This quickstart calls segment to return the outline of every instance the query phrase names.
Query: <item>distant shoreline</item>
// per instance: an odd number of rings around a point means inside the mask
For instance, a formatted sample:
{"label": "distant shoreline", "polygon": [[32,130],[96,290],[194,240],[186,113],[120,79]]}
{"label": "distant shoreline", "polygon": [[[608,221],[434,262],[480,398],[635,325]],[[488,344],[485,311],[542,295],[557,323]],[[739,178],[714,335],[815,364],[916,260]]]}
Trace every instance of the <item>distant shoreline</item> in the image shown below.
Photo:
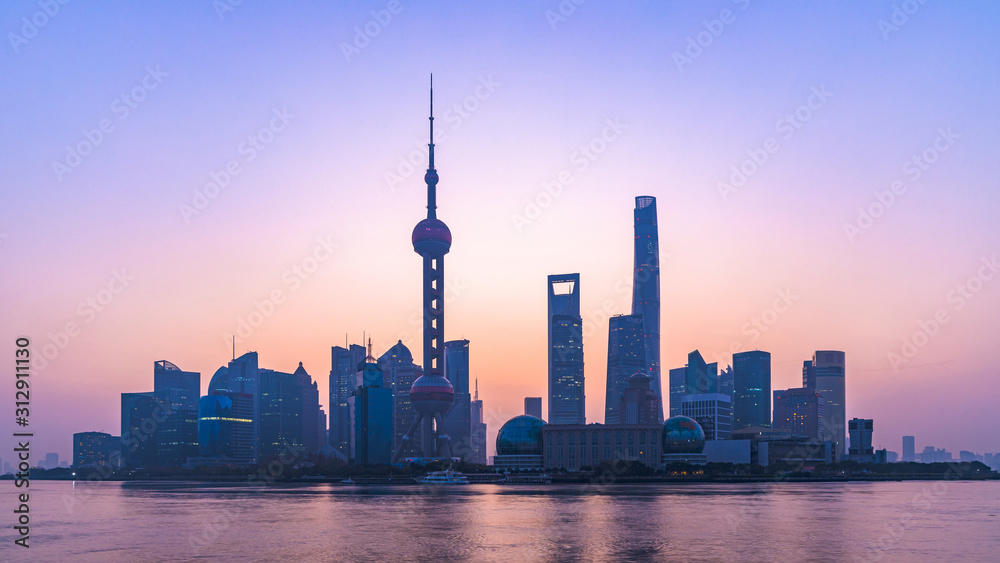
{"label": "distant shoreline", "polygon": [[[618,477],[611,480],[602,480],[598,477],[557,475],[552,475],[553,481],[549,484],[539,484],[471,483],[509,487],[575,485],[648,485],[698,483],[727,484],[760,483],[828,483],[861,482],[942,481],[1000,481],[1000,474],[958,477],[951,475],[930,474],[922,475],[856,475],[834,476],[770,476],[766,475],[744,476],[685,477]],[[103,481],[126,483],[165,483],[248,484],[248,476],[186,476],[133,479],[111,478],[94,480],[58,477],[33,477],[32,480],[45,481],[77,481],[83,483],[90,483]],[[351,483],[341,483],[347,477],[281,479],[272,481],[266,484],[294,485],[333,484],[346,486],[418,486],[417,482],[410,476],[400,476],[391,482]],[[256,480],[249,482],[255,485],[263,485],[265,481]],[[0,480],[13,481],[13,477],[1,476]]]}

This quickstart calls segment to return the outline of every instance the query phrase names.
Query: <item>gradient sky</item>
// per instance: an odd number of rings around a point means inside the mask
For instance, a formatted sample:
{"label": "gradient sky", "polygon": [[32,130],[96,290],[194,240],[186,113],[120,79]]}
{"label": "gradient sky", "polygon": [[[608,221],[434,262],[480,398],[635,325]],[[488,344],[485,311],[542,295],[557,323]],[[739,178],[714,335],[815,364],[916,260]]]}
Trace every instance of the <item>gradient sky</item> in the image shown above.
{"label": "gradient sky", "polygon": [[[419,359],[420,261],[409,242],[412,228],[423,216],[428,73],[435,72],[440,214],[455,238],[444,272],[451,285],[445,337],[467,338],[492,441],[502,422],[521,412],[523,396],[547,396],[545,276],[579,271],[583,298],[588,422],[603,422],[608,313],[629,313],[634,195],[658,197],[664,369],[681,366],[696,347],[709,360],[728,364],[732,348],[771,351],[773,390],[801,385],[801,364],[820,348],[847,353],[847,417],[875,418],[875,444],[899,452],[901,435],[951,450],[998,451],[1000,277],[983,263],[999,253],[1000,110],[1000,7],[990,2],[928,2],[909,15],[892,2],[826,4],[721,0],[701,3],[613,2],[560,2],[432,3],[245,2],[221,14],[207,2],[66,4],[48,19],[32,1],[6,2],[0,15],[0,76],[0,248],[4,374],[12,372],[16,336],[30,335],[37,352],[52,341],[65,346],[31,376],[34,452],[70,457],[72,432],[99,430],[119,434],[120,393],[152,390],[152,362],[165,358],[208,379],[232,356],[228,338],[258,307],[271,312],[236,348],[259,351],[261,366],[291,372],[302,360],[327,404],[330,347],[371,335],[377,355],[401,338]],[[199,203],[196,194],[233,161],[239,169],[224,189]],[[719,186],[739,167],[757,168],[736,191],[723,198]],[[13,428],[13,384],[0,401],[3,428]],[[66,172],[67,145],[90,153]],[[915,355],[904,357],[904,340],[924,329]],[[326,260],[310,260],[321,240],[336,248]],[[892,203],[880,209],[875,192],[888,192],[898,179]],[[265,129],[252,161],[245,141]],[[744,163],[766,147],[772,150],[760,166]],[[109,129],[89,152],[87,142],[103,124]],[[0,457],[10,459],[10,432],[4,432]],[[285,299],[271,309],[264,301],[277,289]],[[59,336],[69,322],[79,326],[77,336]],[[792,305],[771,311],[784,291]],[[947,322],[927,325],[942,310]],[[926,151],[933,164],[914,164]],[[878,217],[859,220],[859,207]],[[127,286],[111,281],[124,270]],[[106,301],[98,312],[86,300]]]}

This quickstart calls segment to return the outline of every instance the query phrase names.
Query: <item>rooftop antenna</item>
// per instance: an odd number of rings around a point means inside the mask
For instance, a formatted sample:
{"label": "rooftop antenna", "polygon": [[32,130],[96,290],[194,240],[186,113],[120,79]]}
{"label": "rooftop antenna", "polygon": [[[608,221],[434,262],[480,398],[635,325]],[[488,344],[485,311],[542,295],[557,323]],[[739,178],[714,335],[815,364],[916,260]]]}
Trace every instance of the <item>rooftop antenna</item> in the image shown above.
{"label": "rooftop antenna", "polygon": [[476,401],[480,400],[478,398],[478,378],[476,378],[475,381],[475,395],[474,400]]}

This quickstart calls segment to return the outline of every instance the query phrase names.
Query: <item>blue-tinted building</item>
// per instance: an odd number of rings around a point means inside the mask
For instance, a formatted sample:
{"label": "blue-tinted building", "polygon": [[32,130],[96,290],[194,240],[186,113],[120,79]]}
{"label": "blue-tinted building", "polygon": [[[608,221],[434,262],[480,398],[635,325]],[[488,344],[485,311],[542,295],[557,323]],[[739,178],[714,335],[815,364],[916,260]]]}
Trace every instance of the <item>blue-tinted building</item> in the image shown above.
{"label": "blue-tinted building", "polygon": [[826,403],[826,408],[824,412],[824,431],[827,435],[823,438],[834,443],[834,459],[840,461],[846,453],[845,447],[847,426],[845,401],[846,397],[845,379],[846,367],[845,353],[841,351],[821,350],[814,353],[812,361],[812,368],[815,374],[815,389],[824,399]]}
{"label": "blue-tinted building", "polygon": [[[651,196],[639,196],[635,198],[634,221],[634,269],[632,314],[640,317],[643,323],[645,372],[652,380],[651,388],[660,400],[661,406],[663,398],[661,376],[660,347],[660,281],[656,200]],[[659,414],[659,420],[663,420],[662,410]]]}
{"label": "blue-tinted building", "polygon": [[548,413],[552,424],[585,424],[585,402],[582,318],[580,314],[580,274],[548,275],[548,384],[549,398]]}
{"label": "blue-tinted building", "polygon": [[258,461],[264,461],[285,457],[291,452],[302,457],[316,452],[320,446],[318,388],[300,362],[295,372],[290,374],[267,369],[259,369],[258,424]]}
{"label": "blue-tinted building", "polygon": [[789,431],[793,436],[802,437],[817,441],[825,434],[823,427],[825,400],[813,389],[804,387],[773,391],[773,415],[772,428]]}
{"label": "blue-tinted building", "polygon": [[162,466],[159,454],[160,432],[171,409],[167,393],[141,392],[139,393],[121,393],[121,450],[123,466],[130,468],[154,468]]}
{"label": "blue-tinted building", "polygon": [[[619,407],[623,396],[629,385],[629,377],[638,372],[647,373],[647,363],[645,359],[645,342],[642,315],[619,315],[609,318],[609,332],[605,415],[605,424],[617,424],[622,422]],[[658,405],[657,417],[662,416],[662,406]],[[658,396],[658,390],[653,387],[653,392]]]}
{"label": "blue-tinted building", "polygon": [[383,387],[383,374],[374,357],[369,355],[366,362],[362,364],[358,377],[360,385],[355,389],[355,394],[351,401],[354,418],[353,461],[360,465],[387,464],[391,462],[393,442],[392,406],[392,390]]}
{"label": "blue-tinted building", "polygon": [[346,457],[350,457],[351,427],[350,407],[348,403],[357,386],[356,379],[359,365],[364,362],[366,354],[363,346],[353,344],[346,348],[337,346],[331,347],[331,369],[329,379],[329,403],[330,407],[329,440],[330,445]]}
{"label": "blue-tinted building", "polygon": [[216,391],[209,395],[201,397],[199,401],[198,426],[199,444],[199,457],[229,461],[235,464],[247,465],[254,463],[256,447],[254,443],[253,396],[246,393],[236,393],[225,391]]}
{"label": "blue-tinted building", "polygon": [[682,407],[682,399],[685,395],[687,390],[687,367],[669,369],[668,383],[669,385],[669,416],[672,417],[681,415]]}
{"label": "blue-tinted building", "polygon": [[154,393],[164,395],[171,408],[159,424],[158,433],[158,449],[159,465],[169,467],[179,467],[185,464],[188,458],[198,456],[198,404],[200,393],[200,372],[185,372],[174,364],[165,360],[154,362]]}
{"label": "blue-tinted building", "polygon": [[82,432],[73,434],[73,468],[78,469],[88,467],[105,468],[111,470],[118,469],[120,464],[120,438],[107,433],[101,432]]}
{"label": "blue-tinted building", "polygon": [[526,415],[521,415],[508,420],[501,428],[498,433],[496,443],[496,455],[494,459],[494,465],[499,468],[512,469],[542,469],[544,448],[542,431],[547,422],[538,418]]}
{"label": "blue-tinted building", "polygon": [[422,429],[418,426],[405,444],[402,438],[417,416],[412,407],[410,399],[410,392],[413,384],[422,373],[421,367],[414,363],[411,352],[400,340],[378,359],[378,363],[383,373],[383,384],[388,383],[393,393],[393,452],[402,445],[402,457],[418,457],[422,455],[419,448],[422,441]]}
{"label": "blue-tinted building", "polygon": [[451,408],[445,415],[445,425],[451,440],[452,455],[470,461],[473,454],[471,440],[471,398],[469,382],[470,363],[469,348],[469,341],[464,339],[445,342],[444,347],[444,363],[445,375],[454,388],[454,401]]}
{"label": "blue-tinted building", "polygon": [[706,363],[699,351],[696,350],[688,354],[688,362],[686,367],[685,392],[686,395],[696,394],[713,393],[717,393],[717,384],[718,368],[717,363]]}
{"label": "blue-tinted building", "polygon": [[705,440],[728,440],[733,429],[733,406],[730,397],[721,393],[707,393],[700,395],[685,395],[681,402],[681,415],[693,419],[705,432]]}
{"label": "blue-tinted building", "polygon": [[767,428],[771,426],[771,356],[769,352],[756,350],[738,353],[733,355],[734,390],[733,395],[733,429],[737,430],[751,426]]}

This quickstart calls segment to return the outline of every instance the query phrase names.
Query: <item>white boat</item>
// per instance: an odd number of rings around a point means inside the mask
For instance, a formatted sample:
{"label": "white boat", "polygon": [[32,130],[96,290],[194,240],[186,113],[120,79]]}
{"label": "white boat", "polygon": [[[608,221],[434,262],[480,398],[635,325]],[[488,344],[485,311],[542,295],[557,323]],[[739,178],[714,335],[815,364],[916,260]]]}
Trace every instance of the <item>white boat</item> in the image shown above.
{"label": "white boat", "polygon": [[469,484],[468,479],[462,474],[449,470],[445,471],[439,471],[431,472],[416,482],[420,484],[438,484],[442,485],[461,484]]}
{"label": "white boat", "polygon": [[341,481],[342,484],[355,484],[355,483],[350,477],[345,480]]}

